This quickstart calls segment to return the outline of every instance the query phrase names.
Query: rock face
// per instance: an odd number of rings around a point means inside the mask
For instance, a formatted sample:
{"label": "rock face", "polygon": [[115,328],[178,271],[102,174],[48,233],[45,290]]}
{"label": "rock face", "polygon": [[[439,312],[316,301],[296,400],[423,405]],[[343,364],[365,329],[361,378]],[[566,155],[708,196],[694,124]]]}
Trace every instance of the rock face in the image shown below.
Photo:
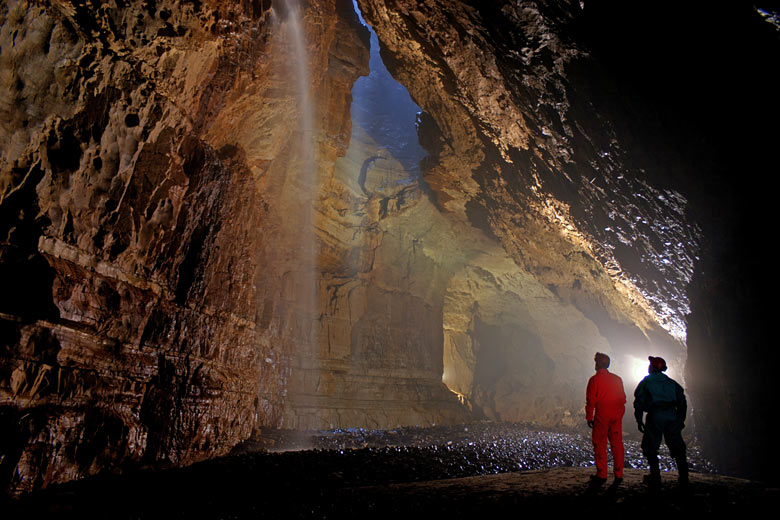
{"label": "rock face", "polygon": [[[627,6],[620,2],[426,2],[365,0],[359,3],[381,38],[390,68],[430,117],[424,133],[437,161],[430,161],[426,176],[442,209],[464,213],[472,223],[495,234],[515,262],[590,319],[617,352],[628,350],[640,358],[657,351],[681,368],[673,343],[654,322],[691,348],[685,373],[700,438],[722,469],[775,480],[776,459],[764,453],[772,441],[772,421],[760,421],[777,352],[765,346],[772,343],[765,293],[754,274],[771,270],[765,256],[751,251],[764,240],[759,223],[770,219],[771,195],[733,177],[735,172],[762,172],[775,170],[771,157],[761,153],[745,155],[739,149],[770,149],[778,113],[774,99],[778,84],[766,67],[778,56],[777,13],[760,5],[725,8],[697,2],[682,7],[671,2],[641,2]],[[445,354],[458,359],[454,387],[483,393],[478,367],[482,342],[504,345],[496,367],[496,394],[509,392],[500,370],[507,367],[509,344],[539,345],[546,342],[518,331],[518,314],[500,324],[485,320],[480,311],[453,314],[453,346],[445,346]],[[506,281],[493,275],[491,293],[510,293]],[[525,349],[525,359],[542,367],[550,361]],[[724,129],[757,129],[736,135]],[[734,64],[724,78],[724,63]]]}
{"label": "rock face", "polygon": [[483,230],[498,242],[502,254],[489,253],[466,264],[450,281],[445,308],[445,383],[495,419],[540,420],[549,425],[580,421],[581,388],[591,370],[592,351],[602,350],[614,356],[618,372],[629,372],[632,360],[644,360],[652,351],[669,358],[681,374],[688,300],[684,289],[691,277],[700,234],[697,224],[688,220],[685,197],[661,181],[663,165],[638,143],[625,140],[611,104],[598,102],[596,80],[609,87],[609,78],[592,77],[591,69],[600,67],[585,45],[574,38],[582,12],[577,4],[566,2],[524,2],[486,5],[478,2],[359,2],[380,37],[388,65],[427,114],[421,125],[422,140],[432,155],[426,162],[424,175],[438,206],[447,217]]}
{"label": "rock face", "polygon": [[[2,213],[2,357],[0,361],[3,441],[2,474],[4,486],[23,491],[130,463],[186,463],[225,452],[258,427],[281,424],[289,381],[294,307],[285,297],[284,257],[294,246],[292,240],[273,242],[291,223],[292,207],[277,205],[296,197],[288,177],[294,176],[298,125],[297,97],[285,64],[294,60],[287,12],[272,13],[269,2],[118,3],[61,2],[45,8],[29,2],[8,2],[0,14],[3,83],[0,206]],[[365,67],[367,53],[351,11],[327,2],[310,4],[301,22],[307,30],[313,96],[323,99],[327,153],[337,154],[348,132],[349,88]]]}
{"label": "rock face", "polygon": [[[672,2],[639,2],[628,7],[617,2],[592,2],[594,9],[585,9],[584,24],[589,43],[608,74],[617,79],[617,91],[634,109],[635,119],[625,121],[623,126],[647,143],[672,142],[664,184],[677,186],[689,201],[689,214],[701,224],[702,238],[688,292],[691,312],[688,316],[686,380],[699,440],[717,466],[724,471],[777,482],[777,451],[766,449],[774,443],[777,420],[766,418],[778,358],[770,309],[771,292],[760,273],[772,273],[774,260],[760,251],[766,241],[765,221],[773,220],[774,193],[757,188],[767,183],[766,173],[776,170],[774,157],[761,151],[773,148],[778,133],[774,130],[780,111],[774,102],[780,83],[767,64],[776,61],[780,51],[776,4],[769,2],[715,6],[705,2],[694,2],[681,6]],[[665,27],[664,38],[657,38],[657,27]]]}
{"label": "rock face", "polygon": [[[719,321],[708,298],[715,279],[728,274],[728,249],[711,246],[722,232],[741,245],[731,210],[711,220],[712,202],[728,200],[725,190],[698,187],[712,169],[709,143],[696,145],[689,127],[663,133],[676,108],[646,107],[647,95],[615,72],[622,62],[598,36],[600,24],[625,13],[557,0],[510,2],[359,0],[358,5],[379,38],[384,63],[423,111],[415,121],[394,121],[401,111],[379,106],[385,94],[398,107],[409,104],[369,52],[370,35],[347,0],[203,2],[73,2],[38,3],[13,0],[0,7],[0,253],[0,426],[3,431],[0,483],[16,493],[133,464],[184,464],[223,453],[261,428],[387,427],[464,421],[471,417],[531,421],[550,426],[582,424],[583,392],[595,351],[608,352],[630,393],[632,364],[651,354],[664,356],[682,379],[687,325],[692,362],[687,365],[700,429],[718,424],[709,441],[714,448],[744,430],[706,401],[729,386],[706,387],[706,345],[723,326],[718,352],[729,352],[744,321]],[[737,285],[719,285],[714,294],[729,299]],[[735,408],[757,396],[750,392],[728,403]],[[423,150],[411,147],[417,131]]]}

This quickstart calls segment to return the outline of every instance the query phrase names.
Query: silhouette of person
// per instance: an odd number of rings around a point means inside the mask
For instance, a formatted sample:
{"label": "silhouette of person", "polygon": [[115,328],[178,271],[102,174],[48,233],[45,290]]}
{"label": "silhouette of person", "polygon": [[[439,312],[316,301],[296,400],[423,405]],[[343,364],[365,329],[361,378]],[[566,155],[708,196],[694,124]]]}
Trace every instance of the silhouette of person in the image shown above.
{"label": "silhouette of person", "polygon": [[[641,447],[650,467],[650,472],[643,480],[652,489],[658,489],[660,485],[660,471],[658,453],[662,435],[678,468],[680,485],[687,486],[689,481],[686,447],[681,434],[683,428],[687,410],[687,404],[683,388],[676,382],[663,373],[667,368],[665,360],[659,357],[649,356],[648,375],[639,383],[634,393],[634,411],[639,431],[643,433]],[[643,422],[643,413],[648,414]]]}
{"label": "silhouette of person", "polygon": [[618,485],[623,481],[624,458],[625,453],[622,437],[622,421],[625,410],[626,399],[622,379],[618,376],[609,372],[610,358],[606,354],[596,353],[594,358],[596,374],[589,379],[586,392],[586,418],[588,426],[592,429],[592,437],[597,471],[595,475],[591,476],[591,482],[595,485],[603,485],[607,479],[607,444],[608,440],[613,456],[613,469],[615,480],[614,485]]}

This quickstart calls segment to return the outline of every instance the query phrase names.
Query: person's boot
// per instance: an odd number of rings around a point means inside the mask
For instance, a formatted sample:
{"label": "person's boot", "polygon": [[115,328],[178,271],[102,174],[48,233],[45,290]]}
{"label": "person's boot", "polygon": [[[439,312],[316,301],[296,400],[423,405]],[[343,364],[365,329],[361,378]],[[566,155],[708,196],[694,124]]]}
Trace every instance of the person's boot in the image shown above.
{"label": "person's boot", "polygon": [[683,457],[675,458],[675,460],[678,470],[678,483],[681,488],[687,488],[689,485],[689,469],[687,459],[684,455]]}
{"label": "person's boot", "polygon": [[648,460],[650,467],[650,473],[643,477],[643,483],[646,484],[651,491],[656,491],[660,489],[661,480],[660,475],[660,466],[657,457]]}

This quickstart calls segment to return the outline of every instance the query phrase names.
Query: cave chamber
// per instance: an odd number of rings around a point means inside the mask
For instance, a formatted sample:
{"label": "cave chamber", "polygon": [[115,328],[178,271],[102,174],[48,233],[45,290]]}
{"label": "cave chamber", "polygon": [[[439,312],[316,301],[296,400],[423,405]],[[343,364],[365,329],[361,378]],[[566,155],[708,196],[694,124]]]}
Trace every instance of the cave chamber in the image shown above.
{"label": "cave chamber", "polygon": [[[730,6],[543,0],[488,2],[464,0],[293,0],[217,2],[35,2],[11,0],[0,6],[0,284],[0,409],[2,486],[20,492],[135,465],[183,465],[222,455],[266,429],[388,428],[485,420],[532,423],[545,428],[584,428],[584,390],[596,350],[610,355],[630,394],[649,355],[662,355],[690,395],[689,431],[723,470],[771,479],[776,457],[762,457],[773,426],[763,405],[777,355],[771,347],[766,280],[772,279],[767,248],[773,203],[764,181],[773,170],[777,83],[768,72],[778,55],[778,31],[765,7]],[[655,27],[668,28],[661,43]]]}

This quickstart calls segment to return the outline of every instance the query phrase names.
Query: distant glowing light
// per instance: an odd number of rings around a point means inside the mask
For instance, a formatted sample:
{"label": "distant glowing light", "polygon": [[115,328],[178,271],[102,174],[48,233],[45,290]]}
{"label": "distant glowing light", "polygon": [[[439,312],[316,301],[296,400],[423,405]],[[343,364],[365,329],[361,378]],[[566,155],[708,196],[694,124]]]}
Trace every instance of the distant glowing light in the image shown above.
{"label": "distant glowing light", "polygon": [[[625,357],[623,363],[616,367],[616,373],[624,377],[624,381],[628,383],[637,384],[648,375],[649,361],[645,358],[641,358],[630,355]],[[674,370],[674,366],[663,372],[668,376],[674,378],[680,375]]]}
{"label": "distant glowing light", "polygon": [[634,381],[641,381],[644,377],[648,375],[648,370],[649,362],[635,357],[631,357],[630,371],[631,375]]}
{"label": "distant glowing light", "polygon": [[353,0],[353,8],[359,19],[359,20],[363,26],[367,27],[368,25],[364,18],[363,17],[356,0]]}

